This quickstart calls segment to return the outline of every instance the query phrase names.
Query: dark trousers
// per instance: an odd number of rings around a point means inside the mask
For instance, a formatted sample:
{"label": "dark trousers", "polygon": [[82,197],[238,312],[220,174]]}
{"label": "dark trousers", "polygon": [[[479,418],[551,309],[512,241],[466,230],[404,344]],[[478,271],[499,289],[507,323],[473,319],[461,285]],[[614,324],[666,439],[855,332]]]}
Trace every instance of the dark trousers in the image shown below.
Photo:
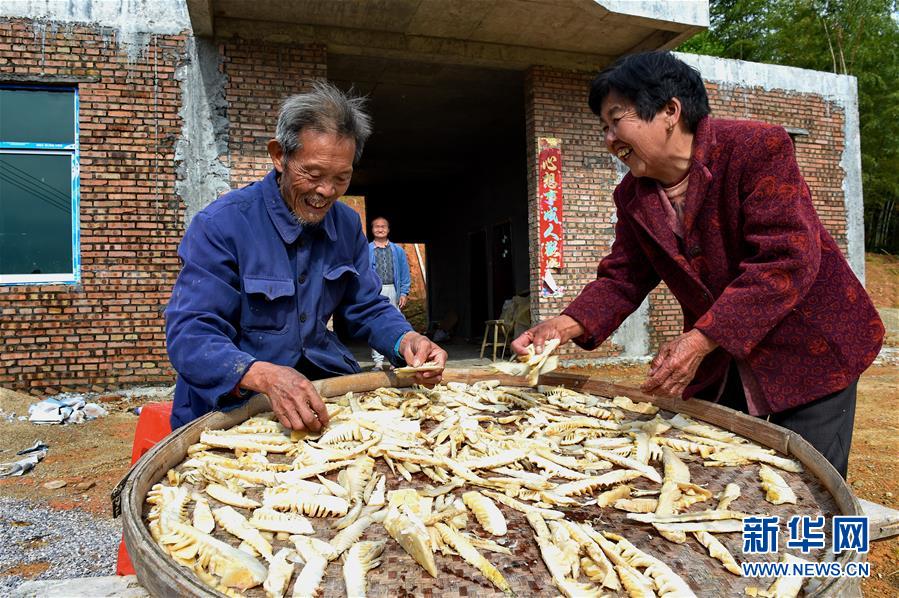
{"label": "dark trousers", "polygon": [[[845,479],[847,474],[848,460],[852,437],[856,403],[857,379],[846,388],[795,408],[765,416],[768,421],[794,431],[805,439],[821,453]],[[719,403],[739,411],[748,412],[747,403],[737,368],[732,366],[728,374],[728,378]]]}
{"label": "dark trousers", "polygon": [[335,372],[323,369],[310,361],[303,355],[294,367],[297,371],[311,381],[315,381],[328,378],[356,373],[348,368],[347,371],[339,372]]}

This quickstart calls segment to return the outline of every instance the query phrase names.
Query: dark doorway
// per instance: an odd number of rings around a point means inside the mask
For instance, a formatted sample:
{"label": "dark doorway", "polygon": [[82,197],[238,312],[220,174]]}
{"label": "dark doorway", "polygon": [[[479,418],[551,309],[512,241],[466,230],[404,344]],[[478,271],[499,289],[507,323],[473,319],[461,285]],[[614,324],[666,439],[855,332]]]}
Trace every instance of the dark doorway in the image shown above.
{"label": "dark doorway", "polygon": [[[515,292],[514,284],[526,287],[529,276],[527,162],[524,73],[520,71],[328,53],[328,78],[339,86],[367,96],[374,130],[354,171],[350,194],[365,195],[368,216],[381,215],[390,221],[391,242],[428,244],[427,310],[432,323],[451,317],[457,321],[456,337],[482,336],[484,320],[497,317],[501,303]],[[494,234],[504,236],[513,246],[511,252],[496,247],[500,261],[494,266]],[[477,243],[469,243],[472,231],[479,231]]]}
{"label": "dark doorway", "polygon": [[511,298],[516,293],[511,223],[507,221],[493,226],[492,243],[492,311],[490,315],[492,319],[499,318],[502,308],[503,302]]}
{"label": "dark doorway", "polygon": [[488,314],[488,310],[487,247],[486,231],[482,230],[469,233],[469,247],[470,273],[469,290],[471,319],[470,324],[470,337],[476,339],[483,331],[484,322],[491,318]]}

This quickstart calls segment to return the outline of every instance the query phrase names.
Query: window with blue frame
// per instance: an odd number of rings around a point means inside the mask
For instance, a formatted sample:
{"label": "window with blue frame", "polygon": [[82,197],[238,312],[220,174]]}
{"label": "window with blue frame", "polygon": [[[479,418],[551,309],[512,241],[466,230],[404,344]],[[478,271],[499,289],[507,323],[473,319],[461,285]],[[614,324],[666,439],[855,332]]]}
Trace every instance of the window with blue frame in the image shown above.
{"label": "window with blue frame", "polygon": [[79,197],[78,104],[77,89],[51,87],[0,85],[0,284],[78,283],[80,278],[78,202]]}

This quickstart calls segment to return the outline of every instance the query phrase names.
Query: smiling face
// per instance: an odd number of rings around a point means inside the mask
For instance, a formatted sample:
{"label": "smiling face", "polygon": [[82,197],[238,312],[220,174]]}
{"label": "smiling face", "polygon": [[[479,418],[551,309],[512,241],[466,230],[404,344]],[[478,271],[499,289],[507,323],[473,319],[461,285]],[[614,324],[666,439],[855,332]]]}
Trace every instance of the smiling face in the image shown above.
{"label": "smiling face", "polygon": [[280,177],[279,185],[282,197],[300,224],[317,224],[321,222],[335,201],[345,193],[351,180],[355,150],[355,141],[351,138],[310,130],[303,130],[298,137],[300,148],[287,158],[280,144],[275,140],[269,141],[268,150],[274,166]]}
{"label": "smiling face", "polygon": [[389,225],[386,219],[382,218],[377,218],[372,223],[372,231],[374,239],[381,241],[385,241],[388,239],[389,231]]}
{"label": "smiling face", "polygon": [[633,103],[611,90],[602,103],[600,114],[605,142],[610,152],[628,166],[633,175],[637,177],[648,177],[662,180],[662,173],[666,171],[668,154],[669,127],[672,122],[670,111],[671,103],[655,115],[652,120],[646,121],[639,117]]}

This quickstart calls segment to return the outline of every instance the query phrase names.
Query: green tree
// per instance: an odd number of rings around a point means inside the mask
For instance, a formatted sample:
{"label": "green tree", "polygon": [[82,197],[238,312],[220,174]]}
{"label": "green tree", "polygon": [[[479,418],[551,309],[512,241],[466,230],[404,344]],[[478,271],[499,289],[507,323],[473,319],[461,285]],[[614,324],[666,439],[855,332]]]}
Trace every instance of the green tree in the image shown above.
{"label": "green tree", "polygon": [[855,76],[858,81],[859,113],[868,248],[899,250],[899,140],[899,24],[897,18],[899,3],[895,0],[711,0],[710,5],[710,28],[681,45],[680,51],[805,68]]}

